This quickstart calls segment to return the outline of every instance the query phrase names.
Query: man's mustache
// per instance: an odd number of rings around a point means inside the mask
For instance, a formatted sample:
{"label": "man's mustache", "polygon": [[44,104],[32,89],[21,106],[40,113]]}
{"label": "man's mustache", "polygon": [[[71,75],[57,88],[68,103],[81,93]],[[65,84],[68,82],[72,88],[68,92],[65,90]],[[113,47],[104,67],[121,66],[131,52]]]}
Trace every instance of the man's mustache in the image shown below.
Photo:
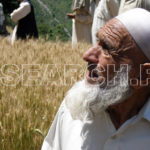
{"label": "man's mustache", "polygon": [[89,62],[88,61],[87,68],[90,72],[91,71],[97,67],[97,64]]}

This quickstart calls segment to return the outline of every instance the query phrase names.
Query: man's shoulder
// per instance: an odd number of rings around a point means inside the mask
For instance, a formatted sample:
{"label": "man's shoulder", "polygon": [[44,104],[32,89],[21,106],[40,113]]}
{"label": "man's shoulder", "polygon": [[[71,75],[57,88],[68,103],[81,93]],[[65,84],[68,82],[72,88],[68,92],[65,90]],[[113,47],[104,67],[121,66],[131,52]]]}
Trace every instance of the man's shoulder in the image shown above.
{"label": "man's shoulder", "polygon": [[58,109],[57,115],[58,114],[60,116],[64,115],[69,114],[69,111],[66,106],[65,101],[64,99],[61,103],[59,108]]}
{"label": "man's shoulder", "polygon": [[65,100],[63,100],[60,105],[58,111],[58,112],[62,112],[62,113],[66,111],[66,109]]}
{"label": "man's shoulder", "polygon": [[31,6],[31,4],[28,0],[24,0],[24,1],[20,3],[20,6]]}
{"label": "man's shoulder", "polygon": [[143,118],[146,119],[150,124],[150,98],[148,98],[148,100],[139,113],[138,117],[139,115],[139,118]]}

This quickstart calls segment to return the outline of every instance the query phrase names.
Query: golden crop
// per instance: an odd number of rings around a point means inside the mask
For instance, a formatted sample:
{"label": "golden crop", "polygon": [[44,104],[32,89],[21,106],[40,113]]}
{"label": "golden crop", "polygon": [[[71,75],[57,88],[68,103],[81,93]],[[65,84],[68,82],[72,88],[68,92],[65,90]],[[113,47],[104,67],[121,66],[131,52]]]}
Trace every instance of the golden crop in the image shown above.
{"label": "golden crop", "polygon": [[26,41],[18,41],[12,46],[7,38],[0,38],[0,149],[5,150],[40,150],[43,140],[46,135],[55,115],[60,104],[64,97],[67,90],[78,80],[82,79],[84,76],[86,64],[82,59],[82,54],[89,46],[85,44],[79,44],[76,48],[72,49],[71,42],[64,43],[59,41],[55,42],[45,41],[41,39],[36,41],[32,40]]}

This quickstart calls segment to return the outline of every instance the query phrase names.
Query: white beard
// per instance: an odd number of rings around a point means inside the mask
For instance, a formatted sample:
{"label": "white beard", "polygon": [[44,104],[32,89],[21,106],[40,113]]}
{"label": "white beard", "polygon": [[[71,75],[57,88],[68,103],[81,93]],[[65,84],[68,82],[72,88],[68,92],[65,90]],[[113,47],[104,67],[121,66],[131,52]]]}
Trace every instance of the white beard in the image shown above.
{"label": "white beard", "polygon": [[[108,107],[109,106],[120,102],[128,98],[131,94],[131,89],[128,83],[128,71],[125,71],[124,67],[122,70],[123,71],[118,72],[114,78],[110,81],[109,80],[109,86],[107,85],[103,86],[103,87],[95,85],[89,84],[86,79],[83,80],[76,83],[68,92],[65,98],[65,101],[66,105],[70,112],[73,119],[88,120],[92,120],[96,115],[102,111],[106,110]],[[110,83],[113,83],[113,85],[111,84]],[[114,83],[115,80],[115,85]]]}

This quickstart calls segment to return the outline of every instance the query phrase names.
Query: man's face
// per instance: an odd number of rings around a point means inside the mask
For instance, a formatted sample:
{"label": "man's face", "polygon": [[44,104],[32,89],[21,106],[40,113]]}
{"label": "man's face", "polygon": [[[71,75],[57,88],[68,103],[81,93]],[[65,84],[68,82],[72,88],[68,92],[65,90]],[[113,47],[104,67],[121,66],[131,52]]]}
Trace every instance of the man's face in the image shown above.
{"label": "man's face", "polygon": [[131,52],[136,46],[132,40],[131,37],[124,27],[123,28],[121,23],[114,19],[109,22],[99,31],[97,35],[98,37],[98,44],[95,46],[86,51],[83,56],[83,59],[88,62],[88,72],[86,76],[87,79],[89,83],[95,84],[99,84],[103,82],[106,83],[112,79],[115,75],[115,71],[119,70],[120,66],[121,65],[125,64],[126,65],[132,65],[133,63],[132,59],[131,58],[133,52]]}
{"label": "man's face", "polygon": [[86,76],[86,79],[75,84],[67,94],[65,98],[66,105],[70,111],[71,114],[74,119],[79,119],[83,120],[87,118],[91,119],[102,111],[106,110],[110,106],[121,103],[131,97],[134,92],[135,87],[131,85],[129,81],[132,79],[138,79],[139,69],[140,63],[143,64],[146,59],[142,52],[136,44],[131,36],[122,24],[121,22],[116,19],[113,19],[106,24],[98,33],[98,42],[96,46],[91,48],[83,54],[83,59],[88,62],[88,72]]}
{"label": "man's face", "polygon": [[85,80],[77,83],[68,93],[65,99],[66,100],[66,104],[69,109],[71,113],[73,118],[82,118],[87,117],[91,118],[95,115],[111,106],[122,102],[127,99],[132,95],[133,91],[129,84],[129,77],[134,79],[138,72],[136,68],[138,68],[140,64],[135,63],[137,58],[134,55],[136,51],[137,56],[140,57],[138,53],[138,48],[135,43],[131,36],[124,27],[117,19],[113,19],[104,26],[98,33],[98,44],[94,47],[90,48],[83,56],[84,60],[88,62],[88,72]]}

